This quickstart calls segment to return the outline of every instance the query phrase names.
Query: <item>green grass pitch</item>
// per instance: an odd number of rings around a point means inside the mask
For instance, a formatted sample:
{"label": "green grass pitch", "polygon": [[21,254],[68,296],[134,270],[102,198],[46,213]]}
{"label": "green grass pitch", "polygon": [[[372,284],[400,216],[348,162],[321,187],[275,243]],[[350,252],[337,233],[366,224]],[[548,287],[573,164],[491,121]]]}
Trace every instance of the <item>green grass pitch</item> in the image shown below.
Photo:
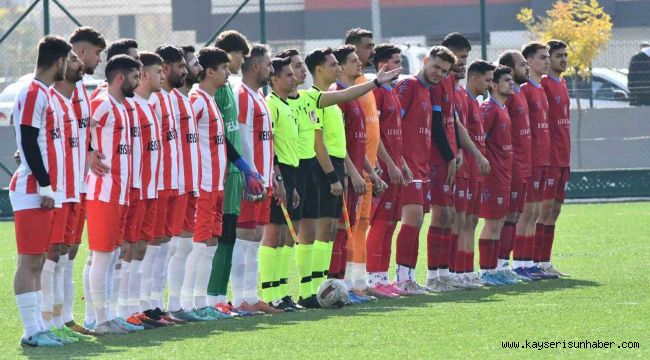
{"label": "green grass pitch", "polygon": [[[350,307],[340,310],[323,310],[178,326],[122,336],[108,336],[55,349],[23,349],[17,344],[22,330],[12,290],[12,282],[16,259],[13,222],[0,223],[0,235],[3,251],[0,255],[0,316],[3,328],[0,334],[0,359],[31,358],[59,358],[74,359],[91,358],[158,359],[230,359],[239,358],[270,359],[405,358],[410,359],[447,358],[625,358],[650,358],[650,279],[650,203],[620,203],[616,204],[566,205],[558,224],[553,260],[559,270],[573,274],[571,278],[538,283],[380,301],[374,304]],[[562,349],[562,342],[559,349],[503,349],[502,342],[518,341],[524,347],[527,339],[532,347],[534,341],[614,341],[613,349]],[[81,272],[86,253],[85,249],[80,253],[75,269],[76,294],[75,315],[78,322],[83,321],[83,304],[81,300]],[[418,278],[422,282],[425,276],[426,242],[423,230]],[[640,349],[626,349],[617,347],[624,341],[638,342]],[[292,278],[292,292],[297,294],[297,281]]]}

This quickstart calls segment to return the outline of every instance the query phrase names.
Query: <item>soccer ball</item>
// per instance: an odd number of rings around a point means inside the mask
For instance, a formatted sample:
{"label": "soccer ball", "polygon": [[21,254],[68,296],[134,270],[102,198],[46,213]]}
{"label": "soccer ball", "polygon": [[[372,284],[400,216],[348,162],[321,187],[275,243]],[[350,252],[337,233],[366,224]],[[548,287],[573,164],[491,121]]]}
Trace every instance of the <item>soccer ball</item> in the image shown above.
{"label": "soccer ball", "polygon": [[320,286],[316,294],[318,303],[320,304],[322,308],[330,308],[328,309],[342,308],[345,304],[349,302],[349,296],[346,285],[341,280],[335,279],[326,279]]}

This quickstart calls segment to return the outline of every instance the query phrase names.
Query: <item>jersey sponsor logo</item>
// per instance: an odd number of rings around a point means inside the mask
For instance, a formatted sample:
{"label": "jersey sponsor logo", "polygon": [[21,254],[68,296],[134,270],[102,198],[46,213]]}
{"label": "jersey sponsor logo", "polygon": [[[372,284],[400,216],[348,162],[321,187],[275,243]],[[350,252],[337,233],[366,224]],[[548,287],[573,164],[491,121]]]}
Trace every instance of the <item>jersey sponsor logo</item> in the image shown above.
{"label": "jersey sponsor logo", "polygon": [[365,141],[367,138],[366,132],[364,131],[355,131],[353,135],[354,135],[354,138]]}
{"label": "jersey sponsor logo", "polygon": [[51,129],[50,135],[52,140],[56,140],[61,138],[61,133],[59,128],[58,127],[52,130]]}
{"label": "jersey sponsor logo", "polygon": [[545,122],[540,122],[537,124],[537,128],[540,129],[547,129],[549,128],[549,124]]}
{"label": "jersey sponsor logo", "polygon": [[513,147],[512,148],[512,144],[502,145],[503,151],[512,151]]}
{"label": "jersey sponsor logo", "polygon": [[69,147],[74,148],[78,148],[79,146],[79,138],[77,137],[71,137],[68,139]]}
{"label": "jersey sponsor logo", "polygon": [[216,145],[220,145],[224,144],[224,136],[222,135],[217,135],[213,137],[213,143]]}
{"label": "jersey sponsor logo", "polygon": [[386,131],[386,135],[391,136],[400,136],[402,135],[402,131],[401,128],[394,128],[392,129],[387,129]]}
{"label": "jersey sponsor logo", "polygon": [[166,134],[166,138],[169,143],[177,138],[177,134],[176,129],[172,129]]}
{"label": "jersey sponsor logo", "polygon": [[499,206],[503,205],[504,199],[503,197],[497,197],[497,203]]}
{"label": "jersey sponsor logo", "polygon": [[566,118],[561,118],[563,119],[558,119],[557,121],[558,125],[570,125],[570,119]]}
{"label": "jersey sponsor logo", "polygon": [[140,128],[139,126],[135,126],[130,128],[131,130],[131,136],[135,138],[136,137],[140,137],[141,135]]}
{"label": "jersey sponsor logo", "polygon": [[233,122],[229,122],[225,123],[227,132],[229,133],[232,132],[237,131],[239,130],[239,126],[237,121],[231,121]]}
{"label": "jersey sponsor logo", "polygon": [[258,134],[258,140],[261,141],[267,141],[271,140],[272,136],[272,131],[271,131],[265,130],[267,131],[259,131]]}
{"label": "jersey sponsor logo", "polygon": [[79,122],[79,129],[84,129],[88,127],[89,123],[89,119],[87,116],[86,118],[82,118]]}
{"label": "jersey sponsor logo", "polygon": [[531,132],[530,128],[525,128],[527,129],[520,129],[520,136],[527,136],[531,134]]}
{"label": "jersey sponsor logo", "polygon": [[194,133],[188,133],[187,135],[186,133],[185,139],[186,143],[191,144],[198,143],[198,134]]}
{"label": "jersey sponsor logo", "polygon": [[450,190],[450,186],[448,185],[443,185],[443,193],[447,194],[447,192],[448,194]]}
{"label": "jersey sponsor logo", "polygon": [[130,146],[126,144],[119,144],[117,148],[117,154],[120,155],[128,155],[130,152]]}
{"label": "jersey sponsor logo", "polygon": [[150,152],[157,151],[160,149],[160,141],[158,140],[151,140],[153,141],[149,141],[145,146],[145,149]]}

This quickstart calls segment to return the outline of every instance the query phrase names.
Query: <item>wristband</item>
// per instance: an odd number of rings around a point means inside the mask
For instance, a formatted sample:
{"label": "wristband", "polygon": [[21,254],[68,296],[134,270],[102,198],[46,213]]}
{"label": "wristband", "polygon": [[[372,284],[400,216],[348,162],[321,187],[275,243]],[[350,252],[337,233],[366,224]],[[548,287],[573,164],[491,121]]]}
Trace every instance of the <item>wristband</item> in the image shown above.
{"label": "wristband", "polygon": [[373,81],[373,82],[377,88],[381,87],[381,85],[377,79],[376,77]]}
{"label": "wristband", "polygon": [[339,182],[338,176],[337,175],[335,171],[333,171],[327,174],[326,175],[327,179],[330,184],[331,185],[336,183]]}
{"label": "wristband", "polygon": [[52,189],[51,185],[47,185],[49,186],[41,187],[39,189],[39,196],[43,197],[47,197],[51,199],[54,199],[55,197],[54,193]]}

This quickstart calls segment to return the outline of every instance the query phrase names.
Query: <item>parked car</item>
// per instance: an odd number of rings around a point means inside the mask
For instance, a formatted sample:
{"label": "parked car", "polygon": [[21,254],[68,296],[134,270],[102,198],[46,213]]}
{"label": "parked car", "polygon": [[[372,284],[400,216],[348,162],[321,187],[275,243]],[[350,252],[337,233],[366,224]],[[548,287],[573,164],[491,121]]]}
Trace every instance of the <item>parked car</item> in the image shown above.
{"label": "parked car", "polygon": [[572,109],[577,109],[577,100],[579,97],[582,109],[590,107],[590,98],[593,98],[593,108],[614,108],[629,107],[629,92],[627,84],[627,76],[619,70],[604,68],[593,68],[591,78],[585,79],[578,77],[575,90],[573,87],[573,77],[565,77],[568,86]]}
{"label": "parked car", "polygon": [[[22,76],[13,83],[7,86],[0,94],[0,126],[8,126],[11,124],[10,119],[16,97],[19,91],[33,78],[33,74],[29,73]],[[88,75],[84,75],[84,80],[88,94],[90,95],[99,84],[104,80],[100,80]]]}

